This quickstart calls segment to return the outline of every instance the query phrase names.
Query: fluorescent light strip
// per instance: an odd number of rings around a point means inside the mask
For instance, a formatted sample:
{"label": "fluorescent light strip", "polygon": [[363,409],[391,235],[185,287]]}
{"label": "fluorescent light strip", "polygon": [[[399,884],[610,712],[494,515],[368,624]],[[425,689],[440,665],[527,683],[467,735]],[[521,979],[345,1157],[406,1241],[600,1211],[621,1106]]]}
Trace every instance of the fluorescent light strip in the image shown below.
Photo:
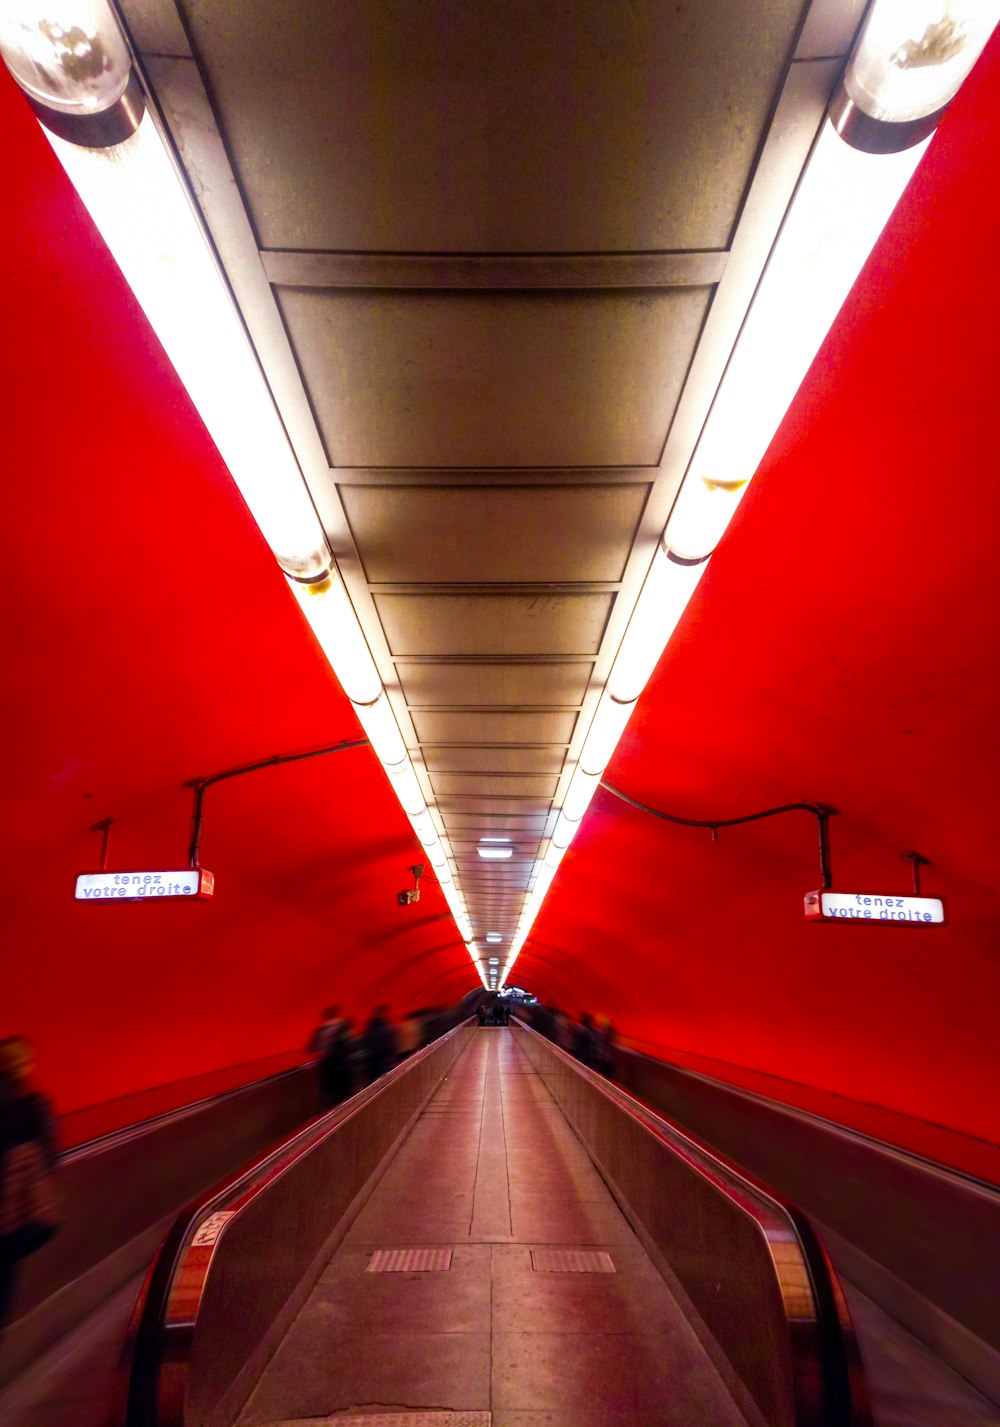
{"label": "fluorescent light strip", "polygon": [[848,146],[826,120],[773,249],[714,402],[665,533],[665,544],[678,556],[700,559],[714,550],[808,370],[925,149],[927,141],[896,154],[868,154]]}
{"label": "fluorescent light strip", "polygon": [[450,862],[451,852],[447,839],[438,831],[426,803],[385,690],[355,614],[338,575],[334,572],[328,580],[305,586],[291,579],[288,583],[346,693],[354,690],[369,697],[367,702],[352,701],[356,713],[429,860],[464,941],[471,940],[472,930],[463,896],[456,886]]}
{"label": "fluorescent light strip", "polygon": [[147,111],[133,137],[110,149],[88,149],[62,140],[45,130],[47,138],[91,215],[197,409],[261,531],[284,570],[305,579],[318,576],[330,565],[330,549],[268,388],[231,297],[169,151]]}

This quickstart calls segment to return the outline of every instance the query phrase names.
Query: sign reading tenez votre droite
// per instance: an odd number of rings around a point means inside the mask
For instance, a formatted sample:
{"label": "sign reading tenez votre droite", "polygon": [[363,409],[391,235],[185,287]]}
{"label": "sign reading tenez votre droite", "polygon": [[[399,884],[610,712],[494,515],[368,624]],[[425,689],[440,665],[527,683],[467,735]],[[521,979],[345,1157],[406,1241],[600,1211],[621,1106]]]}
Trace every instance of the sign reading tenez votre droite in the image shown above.
{"label": "sign reading tenez votre droite", "polygon": [[943,924],[945,920],[944,902],[940,899],[917,896],[895,896],[883,894],[836,892],[818,890],[805,895],[805,914],[808,919],[819,921],[863,921],[900,924],[925,925]]}
{"label": "sign reading tenez votre droite", "polygon": [[75,900],[87,901],[127,900],[149,902],[173,898],[204,899],[212,896],[214,888],[214,874],[201,868],[191,868],[175,871],[123,871],[80,874],[76,879]]}

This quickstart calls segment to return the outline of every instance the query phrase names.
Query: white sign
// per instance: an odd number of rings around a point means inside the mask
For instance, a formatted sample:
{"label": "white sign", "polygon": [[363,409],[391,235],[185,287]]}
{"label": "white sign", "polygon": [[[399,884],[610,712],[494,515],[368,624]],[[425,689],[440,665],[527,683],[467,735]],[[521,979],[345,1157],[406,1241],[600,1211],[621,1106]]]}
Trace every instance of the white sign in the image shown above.
{"label": "white sign", "polygon": [[127,871],[80,874],[76,879],[75,900],[104,901],[119,899],[137,901],[153,901],[171,898],[206,898],[212,895],[214,887],[214,874],[203,869],[196,868],[174,871],[159,871],[155,872]]}
{"label": "white sign", "polygon": [[816,891],[805,895],[805,913],[808,918],[820,920],[889,922],[919,924],[941,924],[945,921],[944,906],[942,899],[913,896],[893,896],[881,894]]}

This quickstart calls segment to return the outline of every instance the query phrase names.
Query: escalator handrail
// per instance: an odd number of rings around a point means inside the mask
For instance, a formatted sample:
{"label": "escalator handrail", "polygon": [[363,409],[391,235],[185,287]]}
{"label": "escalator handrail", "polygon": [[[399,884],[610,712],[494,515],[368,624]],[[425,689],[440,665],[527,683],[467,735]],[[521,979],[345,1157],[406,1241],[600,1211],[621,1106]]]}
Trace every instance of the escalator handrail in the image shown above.
{"label": "escalator handrail", "polygon": [[[548,1051],[589,1082],[594,1089],[635,1120],[758,1224],[768,1249],[787,1319],[796,1403],[796,1423],[808,1427],[870,1427],[872,1419],[868,1393],[852,1319],[835,1270],[807,1219],[799,1210],[731,1162],[685,1132],[654,1109],[616,1085],[515,1016],[511,1022],[520,1032],[540,1040]],[[808,1307],[803,1301],[803,1287],[808,1285]]]}
{"label": "escalator handrail", "polygon": [[228,1224],[331,1134],[356,1115],[390,1083],[406,1074],[472,1021],[470,1017],[434,1039],[377,1080],[196,1197],[179,1212],[148,1269],[131,1314],[118,1373],[109,1427],[150,1427],[161,1421],[182,1422],[184,1393],[193,1334],[215,1252]]}

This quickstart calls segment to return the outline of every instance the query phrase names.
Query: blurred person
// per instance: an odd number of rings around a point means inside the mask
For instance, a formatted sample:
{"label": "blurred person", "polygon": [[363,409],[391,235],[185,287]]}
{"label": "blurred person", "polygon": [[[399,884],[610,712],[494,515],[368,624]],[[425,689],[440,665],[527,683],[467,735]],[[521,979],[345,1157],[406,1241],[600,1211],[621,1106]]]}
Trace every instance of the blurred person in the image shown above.
{"label": "blurred person", "polygon": [[323,1020],[314,1033],[308,1049],[318,1055],[319,1109],[321,1113],[346,1099],[351,1091],[351,1047],[350,1022],[341,1016],[339,1006],[331,1005],[323,1013]]}
{"label": "blurred person", "polygon": [[33,1047],[21,1036],[0,1039],[0,1336],[7,1321],[16,1283],[17,1266],[21,1259],[46,1244],[60,1225],[52,1188],[56,1159],[51,1102],[33,1087],[31,1078],[34,1064]]}
{"label": "blurred person", "polygon": [[566,1013],[561,1008],[552,1008],[552,1019],[553,1025],[552,1038],[555,1044],[564,1050],[571,1051],[573,1044],[573,1030],[572,1023]]}
{"label": "blurred person", "polygon": [[451,1028],[448,1007],[435,1006],[433,1005],[425,1009],[423,1020],[422,1031],[422,1046],[430,1045],[439,1035]]}
{"label": "blurred person", "polygon": [[388,1019],[388,1005],[381,1004],[376,1006],[359,1041],[365,1082],[370,1083],[379,1078],[392,1068],[396,1055],[396,1042],[394,1030]]}
{"label": "blurred person", "polygon": [[590,1068],[594,1068],[595,1050],[595,1034],[592,1019],[589,1013],[581,1012],[573,1039],[572,1053],[581,1063]]}
{"label": "blurred person", "polygon": [[594,1031],[593,1067],[608,1078],[614,1078],[616,1066],[615,1053],[616,1034],[610,1018],[603,1016],[598,1019]]}
{"label": "blurred person", "polygon": [[423,1036],[423,1013],[418,1010],[411,1010],[405,1014],[396,1034],[396,1049],[397,1057],[400,1062],[407,1058],[421,1047]]}
{"label": "blurred person", "polygon": [[536,1031],[550,1040],[554,1040],[555,1026],[555,1017],[552,1009],[540,1001],[528,1009],[531,1017],[531,1024]]}

